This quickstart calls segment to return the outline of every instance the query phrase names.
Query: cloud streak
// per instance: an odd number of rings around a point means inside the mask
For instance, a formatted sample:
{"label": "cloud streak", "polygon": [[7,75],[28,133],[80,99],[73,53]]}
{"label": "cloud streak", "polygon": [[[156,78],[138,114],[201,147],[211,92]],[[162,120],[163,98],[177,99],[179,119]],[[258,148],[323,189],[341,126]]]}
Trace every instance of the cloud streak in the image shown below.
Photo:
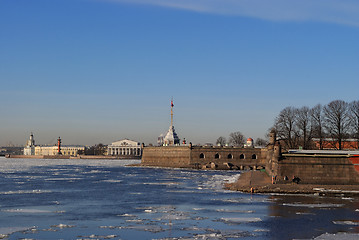
{"label": "cloud streak", "polygon": [[273,21],[310,21],[325,22],[348,25],[359,27],[359,0],[99,0],[105,1],[136,4],[153,5],[199,12],[215,14],[250,17]]}

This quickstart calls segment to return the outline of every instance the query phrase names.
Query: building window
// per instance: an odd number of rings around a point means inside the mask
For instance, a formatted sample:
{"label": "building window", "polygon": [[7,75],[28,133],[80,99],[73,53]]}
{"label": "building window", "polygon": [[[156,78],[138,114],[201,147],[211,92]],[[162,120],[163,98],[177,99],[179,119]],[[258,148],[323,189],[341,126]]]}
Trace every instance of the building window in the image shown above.
{"label": "building window", "polygon": [[240,157],[240,159],[245,159],[245,155],[243,154],[241,154]]}
{"label": "building window", "polygon": [[215,155],[215,159],[219,159],[220,157],[220,156],[217,152]]}
{"label": "building window", "polygon": [[252,159],[257,159],[257,155],[255,154],[253,154],[252,157]]}
{"label": "building window", "polygon": [[228,154],[227,159],[233,159],[233,155],[232,154]]}
{"label": "building window", "polygon": [[202,152],[199,157],[200,158],[202,159],[206,157],[205,156]]}

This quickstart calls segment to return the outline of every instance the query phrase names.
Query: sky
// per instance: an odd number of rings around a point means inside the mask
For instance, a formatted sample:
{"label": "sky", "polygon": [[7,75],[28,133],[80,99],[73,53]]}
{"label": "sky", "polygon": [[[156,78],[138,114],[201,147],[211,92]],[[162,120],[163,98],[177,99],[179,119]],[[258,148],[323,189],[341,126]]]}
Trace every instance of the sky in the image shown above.
{"label": "sky", "polygon": [[359,99],[359,1],[353,0],[130,0],[0,0],[0,147],[10,144],[24,145],[32,131],[37,144],[54,144],[60,135],[64,145],[91,145],[100,143],[109,144],[114,141],[126,138],[149,144],[155,144],[158,136],[168,130],[170,123],[170,100],[174,100],[174,124],[179,137],[195,144],[214,143],[219,136],[228,137],[231,132],[241,131],[246,137],[264,138],[279,112],[287,106],[300,107],[326,103],[338,99],[350,102]]}

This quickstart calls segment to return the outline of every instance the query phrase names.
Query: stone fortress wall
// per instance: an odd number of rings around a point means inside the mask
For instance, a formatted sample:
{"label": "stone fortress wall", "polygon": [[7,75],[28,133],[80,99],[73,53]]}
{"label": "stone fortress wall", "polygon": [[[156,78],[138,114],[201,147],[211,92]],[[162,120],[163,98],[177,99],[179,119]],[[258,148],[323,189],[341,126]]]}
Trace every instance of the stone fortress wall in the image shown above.
{"label": "stone fortress wall", "polygon": [[268,146],[267,163],[266,172],[270,175],[276,177],[277,181],[282,182],[292,181],[293,178],[297,178],[301,183],[316,184],[359,184],[359,151],[315,150],[290,150],[286,153],[282,153],[280,142],[276,140],[276,135],[273,129],[270,134],[270,142]]}
{"label": "stone fortress wall", "polygon": [[359,184],[359,151],[336,151],[302,150],[294,150],[282,153],[280,142],[276,140],[276,135],[273,130],[270,134],[270,142],[266,148],[246,148],[228,147],[206,146],[191,146],[193,145],[180,146],[143,147],[142,165],[149,166],[187,168],[203,169],[254,170],[265,170],[269,176],[275,176],[278,182],[286,182],[291,181],[295,176],[301,183],[316,184]]}
{"label": "stone fortress wall", "polygon": [[173,146],[151,147],[143,147],[142,165],[152,166],[171,167],[205,169],[236,169],[240,170],[259,169],[264,169],[267,150],[258,148],[247,148],[227,147],[205,146],[195,146],[190,145],[186,146]]}
{"label": "stone fortress wall", "polygon": [[290,181],[294,176],[299,178],[302,183],[329,184],[359,184],[359,174],[353,162],[354,159],[359,157],[354,155],[338,155],[322,153],[323,154],[301,154],[301,152],[296,153],[291,153],[283,154],[279,160],[277,166],[273,173],[282,182],[286,176]]}

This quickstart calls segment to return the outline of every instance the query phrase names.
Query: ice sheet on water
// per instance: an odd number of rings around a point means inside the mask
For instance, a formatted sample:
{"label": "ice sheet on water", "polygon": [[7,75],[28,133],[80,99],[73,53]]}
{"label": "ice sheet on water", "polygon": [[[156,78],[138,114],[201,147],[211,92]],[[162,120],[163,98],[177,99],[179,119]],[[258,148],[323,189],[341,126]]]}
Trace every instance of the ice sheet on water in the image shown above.
{"label": "ice sheet on water", "polygon": [[211,199],[211,201],[218,201],[226,203],[242,203],[263,202],[268,202],[268,200],[267,199],[256,196],[251,196],[249,197],[232,198],[216,199]]}
{"label": "ice sheet on water", "polygon": [[0,211],[6,212],[17,213],[50,213],[52,212],[48,210],[36,209],[4,209]]}
{"label": "ice sheet on water", "polygon": [[46,181],[70,181],[81,180],[84,178],[78,178],[72,177],[74,178],[48,178],[44,180]]}
{"label": "ice sheet on water", "polygon": [[24,231],[28,230],[29,229],[34,228],[32,227],[24,227],[18,226],[20,227],[0,227],[0,237],[2,236],[6,237],[6,235],[9,235],[15,232]]}
{"label": "ice sheet on water", "polygon": [[144,182],[141,184],[148,185],[179,185],[182,183],[176,182]]}
{"label": "ice sheet on water", "polygon": [[355,240],[359,239],[359,234],[357,233],[339,233],[333,234],[325,233],[313,239],[316,240]]}
{"label": "ice sheet on water", "polygon": [[232,239],[236,239],[244,237],[249,237],[254,236],[254,235],[246,231],[234,230],[212,230],[207,229],[207,233],[202,233],[194,234],[193,236],[189,237],[180,237],[166,238],[156,239],[159,240],[221,240]]}
{"label": "ice sheet on water", "polygon": [[34,190],[22,190],[12,191],[0,192],[0,196],[2,194],[6,195],[11,194],[34,194],[49,193],[53,191],[48,190],[44,190],[36,189]]}
{"label": "ice sheet on water", "polygon": [[102,182],[115,183],[119,183],[123,181],[123,180],[109,179],[105,180],[100,181]]}
{"label": "ice sheet on water", "polygon": [[240,174],[228,175],[220,174],[217,174],[210,176],[206,182],[202,183],[199,187],[203,188],[204,189],[210,189],[212,190],[221,192],[226,191],[223,187],[224,187],[224,183],[229,183],[234,182],[239,178]]}
{"label": "ice sheet on water", "polygon": [[322,204],[324,203],[316,204],[311,204],[295,203],[284,203],[281,205],[286,206],[295,207],[299,207],[316,208],[339,208],[345,205],[343,204]]}
{"label": "ice sheet on water", "polygon": [[166,190],[167,193],[196,193],[196,191],[192,190]]}
{"label": "ice sheet on water", "polygon": [[215,210],[218,212],[231,213],[254,213],[254,211],[252,210],[241,210],[225,209],[219,209]]}
{"label": "ice sheet on water", "polygon": [[91,239],[89,240],[100,239],[112,239],[117,237],[117,235],[98,235],[92,234],[88,236],[78,236],[78,239],[76,240],[84,240]]}
{"label": "ice sheet on water", "polygon": [[339,193],[359,193],[359,191],[357,190],[347,190],[333,189],[317,188],[313,188],[313,190],[323,192]]}
{"label": "ice sheet on water", "polygon": [[68,228],[72,228],[76,226],[74,225],[70,225],[59,223],[61,224],[56,225],[52,225],[51,227],[56,228],[61,228],[59,229]]}
{"label": "ice sheet on water", "polygon": [[[84,159],[75,159],[77,160],[69,159],[56,159],[56,162],[52,159],[22,159],[4,158],[0,158],[0,172],[7,173],[15,173],[21,171],[27,171],[34,167],[55,166],[63,167],[64,166],[85,166],[108,167],[125,166],[131,164],[137,164],[141,162],[141,160],[124,160],[102,159],[90,159],[92,160]],[[62,169],[55,169],[56,172],[62,170],[66,171],[69,169],[64,168]],[[78,171],[82,171],[81,169],[77,169]]]}
{"label": "ice sheet on water", "polygon": [[356,220],[340,220],[336,221],[333,221],[334,224],[339,225],[348,225],[359,226],[359,222],[358,220],[354,221]]}
{"label": "ice sheet on water", "polygon": [[233,218],[220,218],[220,222],[221,221],[228,223],[237,223],[237,224],[241,223],[258,222],[262,221],[261,218],[255,217],[237,217]]}
{"label": "ice sheet on water", "polygon": [[296,215],[316,215],[314,213],[304,212],[296,212]]}
{"label": "ice sheet on water", "polygon": [[186,220],[190,219],[189,214],[187,213],[175,212],[175,213],[163,215],[163,216],[157,219],[157,220],[161,221],[162,220]]}

